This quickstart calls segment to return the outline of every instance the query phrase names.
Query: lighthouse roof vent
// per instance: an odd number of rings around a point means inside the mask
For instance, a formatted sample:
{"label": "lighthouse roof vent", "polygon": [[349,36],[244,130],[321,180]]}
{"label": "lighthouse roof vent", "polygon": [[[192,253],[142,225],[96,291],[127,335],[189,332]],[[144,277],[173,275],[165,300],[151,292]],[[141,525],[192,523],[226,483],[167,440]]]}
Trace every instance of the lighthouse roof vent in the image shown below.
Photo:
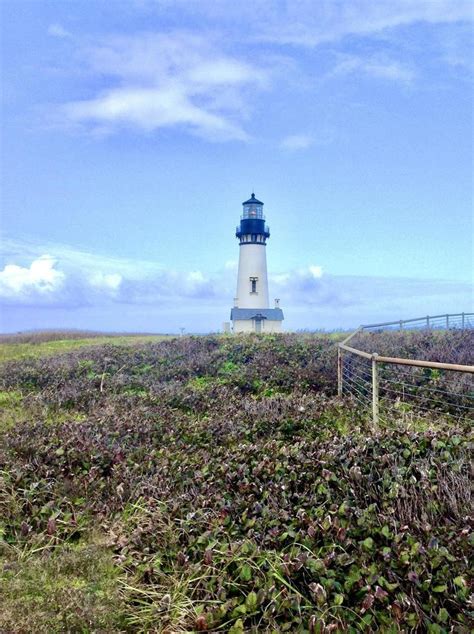
{"label": "lighthouse roof vent", "polygon": [[246,201],[245,201],[241,204],[245,205],[249,205],[254,204],[263,205],[264,203],[256,198],[254,193],[252,193],[251,196],[251,198]]}

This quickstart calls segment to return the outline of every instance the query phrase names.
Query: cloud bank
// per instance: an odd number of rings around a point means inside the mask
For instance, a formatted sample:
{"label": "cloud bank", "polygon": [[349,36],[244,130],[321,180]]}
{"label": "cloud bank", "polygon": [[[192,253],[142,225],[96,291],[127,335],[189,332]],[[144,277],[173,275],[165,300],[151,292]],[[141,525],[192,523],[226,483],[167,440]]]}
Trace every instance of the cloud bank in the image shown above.
{"label": "cloud bank", "polygon": [[[213,330],[226,320],[232,303],[236,278],[234,263],[222,263],[221,269],[210,274],[196,269],[185,271],[165,269],[154,263],[103,257],[61,246],[48,248],[55,255],[33,255],[33,251],[41,252],[41,246],[29,249],[31,261],[18,264],[26,249],[19,249],[13,256],[14,246],[11,242],[8,261],[0,272],[0,302],[11,310],[22,310],[22,319],[30,318],[29,327],[35,327],[38,314],[48,309],[52,327],[70,323],[64,311],[85,311],[110,315],[108,329],[134,329],[134,322],[124,326],[125,315],[139,313],[161,316],[166,324],[173,318],[196,328],[196,316],[200,315],[198,331]],[[419,314],[468,311],[472,305],[472,287],[468,282],[339,275],[325,273],[320,265],[311,263],[301,268],[271,274],[269,282],[272,296],[280,298],[290,328],[335,328],[342,325],[355,326],[362,322],[411,317]],[[94,322],[77,325],[93,328],[101,326]],[[153,326],[144,320],[142,328],[154,330]],[[6,323],[2,328],[10,330],[16,326]]]}

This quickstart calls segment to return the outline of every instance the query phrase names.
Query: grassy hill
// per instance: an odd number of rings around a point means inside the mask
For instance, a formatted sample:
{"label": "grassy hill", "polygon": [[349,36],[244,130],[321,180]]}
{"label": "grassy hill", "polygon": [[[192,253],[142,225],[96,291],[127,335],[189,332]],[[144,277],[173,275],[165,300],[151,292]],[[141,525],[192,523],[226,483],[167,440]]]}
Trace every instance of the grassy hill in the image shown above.
{"label": "grassy hill", "polygon": [[[188,337],[123,345],[101,342],[47,357],[37,354],[0,365],[0,606],[0,631],[15,632],[290,632],[469,631],[469,558],[473,544],[469,521],[472,510],[469,479],[473,422],[435,418],[408,426],[398,419],[383,428],[373,428],[368,418],[336,398],[336,352],[333,338],[322,335],[272,335],[260,337]],[[440,349],[463,356],[473,343],[472,334],[446,333]],[[415,335],[405,340],[411,354],[427,342]]]}
{"label": "grassy hill", "polygon": [[34,357],[41,357],[58,354],[87,346],[108,344],[119,345],[130,345],[163,340],[172,337],[168,335],[113,333],[108,334],[74,330],[68,331],[38,331],[8,335],[0,335],[0,363],[6,361],[19,358]]}

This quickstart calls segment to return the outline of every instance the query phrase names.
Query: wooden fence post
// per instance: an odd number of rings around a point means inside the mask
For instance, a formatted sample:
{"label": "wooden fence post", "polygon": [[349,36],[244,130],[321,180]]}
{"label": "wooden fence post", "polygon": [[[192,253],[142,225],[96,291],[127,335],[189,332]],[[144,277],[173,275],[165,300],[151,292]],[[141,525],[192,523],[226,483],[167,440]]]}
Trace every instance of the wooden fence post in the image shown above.
{"label": "wooden fence post", "polygon": [[342,398],[343,390],[343,358],[341,349],[338,347],[337,369],[338,381],[338,396]]}
{"label": "wooden fence post", "polygon": [[462,316],[462,328],[464,331],[465,321],[465,314],[463,311]]}
{"label": "wooden fence post", "polygon": [[378,354],[374,353],[372,356],[372,417],[374,425],[378,425],[379,419],[379,386],[378,369],[377,360]]}

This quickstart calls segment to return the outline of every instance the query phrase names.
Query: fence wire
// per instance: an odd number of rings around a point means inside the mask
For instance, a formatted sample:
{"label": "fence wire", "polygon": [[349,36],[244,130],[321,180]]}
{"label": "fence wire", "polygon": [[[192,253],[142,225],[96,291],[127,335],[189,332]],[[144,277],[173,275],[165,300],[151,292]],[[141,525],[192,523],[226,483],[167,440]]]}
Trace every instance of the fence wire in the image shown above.
{"label": "fence wire", "polygon": [[350,337],[354,340],[346,345],[358,348],[352,352],[339,348],[340,360],[339,373],[339,393],[351,399],[356,406],[366,410],[372,410],[374,417],[381,421],[388,423],[395,418],[437,416],[450,418],[474,420],[474,366],[466,366],[470,370],[458,371],[433,367],[420,367],[380,361],[376,363],[375,371],[372,359],[360,354],[377,352],[377,338],[372,336],[364,344],[363,337],[364,333],[379,333],[387,331],[408,330],[474,330],[474,313],[460,313],[458,314],[431,316],[410,320],[363,326]]}
{"label": "fence wire", "polygon": [[361,328],[367,332],[406,330],[418,330],[441,329],[445,330],[454,329],[470,329],[474,328],[474,313],[457,313],[423,317],[405,320],[401,320],[379,324],[365,325]]}
{"label": "fence wire", "polygon": [[366,408],[370,405],[372,397],[372,390],[371,361],[367,359],[353,355],[348,354],[343,357],[342,375],[343,385],[343,393],[356,401],[361,408]]}

